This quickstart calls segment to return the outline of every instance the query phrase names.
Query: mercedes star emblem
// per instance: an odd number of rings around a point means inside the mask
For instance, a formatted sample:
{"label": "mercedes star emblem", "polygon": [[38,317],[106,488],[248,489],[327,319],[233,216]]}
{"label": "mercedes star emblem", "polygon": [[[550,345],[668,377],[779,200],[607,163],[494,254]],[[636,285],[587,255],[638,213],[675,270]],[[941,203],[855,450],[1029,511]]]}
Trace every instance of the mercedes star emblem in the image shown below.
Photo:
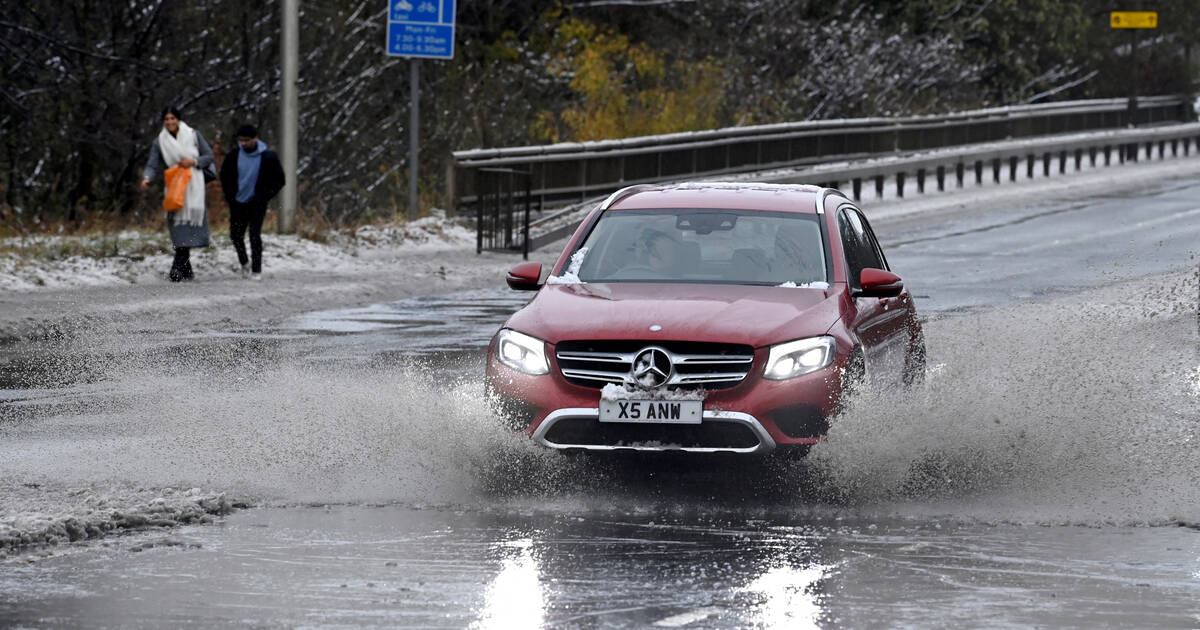
{"label": "mercedes star emblem", "polygon": [[634,383],[648,389],[661,387],[668,382],[673,372],[673,366],[670,356],[665,349],[654,347],[650,347],[642,350],[635,356],[631,370],[631,375]]}

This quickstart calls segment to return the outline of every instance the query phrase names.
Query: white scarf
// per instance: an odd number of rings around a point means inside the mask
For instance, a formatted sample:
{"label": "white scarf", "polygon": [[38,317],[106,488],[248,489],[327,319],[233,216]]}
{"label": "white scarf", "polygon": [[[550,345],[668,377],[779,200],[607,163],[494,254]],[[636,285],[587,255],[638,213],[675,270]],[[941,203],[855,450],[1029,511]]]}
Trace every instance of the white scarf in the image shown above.
{"label": "white scarf", "polygon": [[[174,137],[165,127],[160,132],[158,140],[164,163],[169,167],[176,167],[183,158],[189,158],[195,161],[200,157],[194,130],[180,120],[177,133]],[[176,213],[176,223],[186,225],[202,225],[205,217],[205,187],[203,175],[200,169],[193,165],[190,180],[186,189],[184,207]]]}

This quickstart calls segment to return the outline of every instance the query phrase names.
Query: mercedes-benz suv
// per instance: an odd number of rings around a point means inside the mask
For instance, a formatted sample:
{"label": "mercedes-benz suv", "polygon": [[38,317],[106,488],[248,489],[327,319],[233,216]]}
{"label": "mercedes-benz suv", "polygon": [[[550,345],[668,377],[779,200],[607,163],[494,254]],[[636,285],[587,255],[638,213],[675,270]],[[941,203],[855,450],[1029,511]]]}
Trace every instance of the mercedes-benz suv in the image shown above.
{"label": "mercedes-benz suv", "polygon": [[799,453],[823,438],[849,391],[863,383],[904,386],[924,377],[924,340],[911,297],[898,276],[893,274],[864,214],[848,196],[835,189],[801,185],[690,183],[634,186],[616,192],[586,216],[543,283],[541,263],[517,264],[506,277],[510,288],[538,293],[497,332],[488,349],[486,381],[489,401],[506,425],[553,449],[766,453],[786,446]]}

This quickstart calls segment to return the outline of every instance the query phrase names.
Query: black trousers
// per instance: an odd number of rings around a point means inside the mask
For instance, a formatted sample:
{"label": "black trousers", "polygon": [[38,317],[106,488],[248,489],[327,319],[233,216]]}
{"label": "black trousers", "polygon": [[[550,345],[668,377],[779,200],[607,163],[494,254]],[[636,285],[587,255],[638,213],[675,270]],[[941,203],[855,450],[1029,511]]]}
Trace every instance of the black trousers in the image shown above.
{"label": "black trousers", "polygon": [[[262,248],[261,231],[267,209],[266,204],[257,202],[243,203],[234,201],[230,206],[230,236],[238,256],[241,266],[251,262],[251,272],[260,274],[262,267]],[[249,229],[250,253],[248,258],[244,241],[247,228]]]}
{"label": "black trousers", "polygon": [[176,247],[172,266],[167,278],[173,282],[178,282],[184,280],[190,280],[194,278],[194,273],[190,261],[190,247]]}

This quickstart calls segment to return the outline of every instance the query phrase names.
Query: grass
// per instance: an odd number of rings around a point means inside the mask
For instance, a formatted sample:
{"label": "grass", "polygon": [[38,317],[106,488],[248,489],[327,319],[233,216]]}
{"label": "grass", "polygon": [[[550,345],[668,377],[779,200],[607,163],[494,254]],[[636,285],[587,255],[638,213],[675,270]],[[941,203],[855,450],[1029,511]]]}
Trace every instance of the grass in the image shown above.
{"label": "grass", "polygon": [[[75,257],[99,259],[116,258],[138,260],[171,253],[171,244],[161,212],[153,211],[148,213],[133,213],[124,217],[114,214],[97,214],[93,217],[81,212],[79,221],[51,223],[21,223],[12,220],[12,215],[0,215],[0,255],[30,260],[60,261]],[[399,227],[402,235],[407,222],[391,216],[377,216],[352,224],[336,224],[326,219],[318,209],[302,208],[297,217],[295,236],[320,244],[346,243],[373,245],[378,238],[388,242],[394,237],[390,228]],[[227,241],[229,232],[228,213],[222,204],[208,209],[213,243]],[[269,210],[264,225],[264,230],[271,233],[277,224],[277,211]],[[418,232],[426,238],[437,235],[442,228],[436,225],[427,225]],[[359,229],[368,226],[378,228],[383,234],[369,231],[360,234]]]}
{"label": "grass", "polygon": [[0,240],[0,255],[7,254],[25,258],[55,261],[73,257],[104,258],[122,257],[137,260],[170,252],[169,238],[166,234],[127,231],[115,234],[51,235],[35,235],[12,237]]}
{"label": "grass", "polygon": [[[156,198],[152,193],[126,214],[78,207],[74,221],[45,221],[39,212],[25,216],[0,202],[0,255],[33,260],[59,261],[73,257],[141,259],[170,253],[172,249],[161,210],[147,199]],[[301,206],[296,215],[295,233],[297,237],[321,244],[357,242],[360,228],[371,226],[390,232],[389,228],[404,227],[407,223],[395,210],[369,213],[354,220],[331,220],[323,207]],[[209,184],[207,202],[212,241],[227,240],[229,231],[228,209],[217,185]],[[278,224],[277,210],[270,209],[264,222],[264,230],[271,233]],[[362,242],[372,245],[375,237],[364,235]],[[428,235],[430,225],[422,230]]]}

